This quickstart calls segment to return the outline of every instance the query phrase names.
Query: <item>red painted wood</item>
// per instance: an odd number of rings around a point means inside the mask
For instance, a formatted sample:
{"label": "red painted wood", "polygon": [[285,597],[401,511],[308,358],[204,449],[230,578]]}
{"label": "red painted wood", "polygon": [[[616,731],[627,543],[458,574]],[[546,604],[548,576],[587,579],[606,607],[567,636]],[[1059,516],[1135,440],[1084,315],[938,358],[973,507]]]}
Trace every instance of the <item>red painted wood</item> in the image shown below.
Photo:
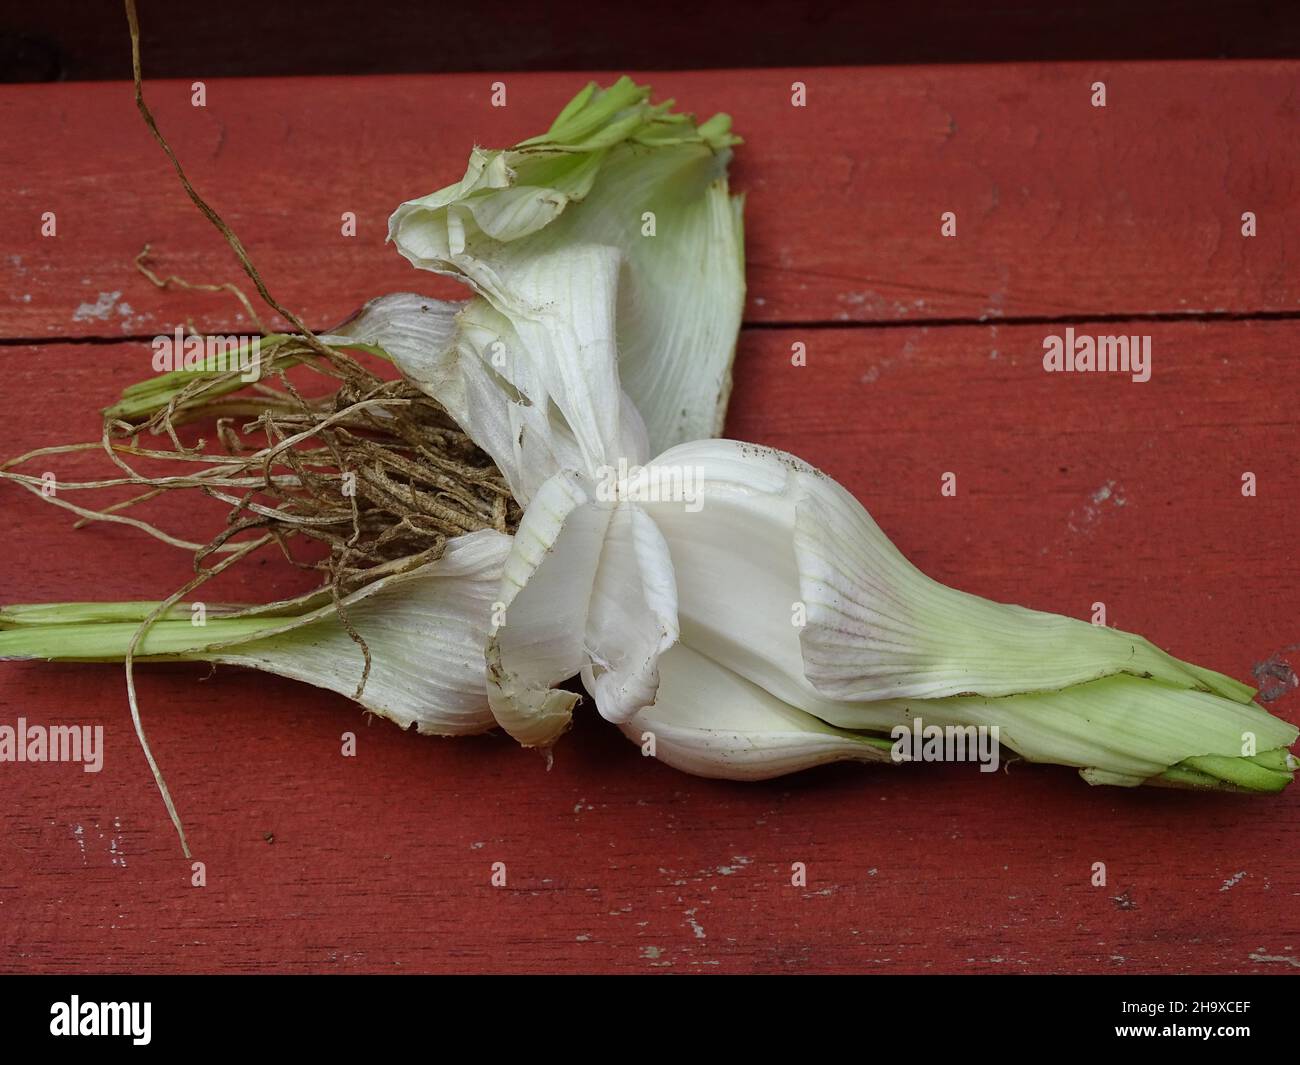
{"label": "red painted wood", "polygon": [[[1300,305],[1300,272],[1286,240],[1298,224],[1295,62],[1132,63],[686,72],[646,76],[660,91],[699,113],[728,110],[748,143],[737,153],[736,185],[749,196],[750,321],[776,322],[907,320],[1296,310]],[[205,110],[191,107],[189,82],[155,82],[146,87],[159,120],[197,184],[239,232],[277,295],[318,327],[337,321],[369,296],[399,288],[452,292],[411,269],[383,244],[387,216],[396,204],[459,178],[472,143],[500,146],[540,131],[583,80],[573,73],[211,81]],[[239,280],[237,265],[218,236],[192,208],[135,112],[129,85],[4,86],[0,100],[7,149],[0,156],[2,335],[28,337],[155,335],[191,314],[201,327],[227,327],[233,306],[224,297],[177,299],[157,292],[130,267],[142,244],[152,241],[161,266],[194,280]],[[507,81],[508,107],[489,106],[489,87],[499,77]],[[59,216],[58,238],[40,237],[40,215],[50,209]],[[343,238],[339,220],[343,211],[357,212],[358,236]],[[940,214],[957,213],[958,237],[940,238]],[[1242,239],[1240,216],[1255,211],[1260,235]],[[1090,85],[1107,82],[1108,107],[1091,107]],[[791,83],[807,84],[808,107],[790,106]]]}
{"label": "red painted wood", "polygon": [[[106,769],[0,765],[0,971],[690,971],[1291,972],[1300,964],[1298,791],[1270,801],[1086,787],[1070,770],[1016,764],[993,780],[957,767],[831,768],[756,787],[697,780],[648,761],[590,710],[558,750],[553,770],[504,738],[426,740],[362,718],[347,700],[273,677],[179,666],[138,670],[145,721],[210,883],[195,890],[131,731],[119,668],[0,665],[0,719],[105,725]],[[736,186],[747,191],[752,323],[900,322],[901,327],[749,329],[743,337],[729,433],[793,450],[844,482],[923,569],[969,591],[1080,616],[1104,600],[1112,622],[1235,677],[1300,643],[1293,523],[1297,325],[1294,321],[1189,321],[1113,327],[1154,336],[1153,380],[1044,375],[1039,365],[1046,325],[906,325],[907,319],[1294,311],[1300,292],[1288,239],[1296,230],[1293,64],[1132,64],[677,74],[652,79],[690,108],[731,110],[749,142],[738,152]],[[227,299],[157,293],[129,268],[139,245],[152,240],[161,266],[201,281],[235,278],[233,259],[192,209],[135,115],[126,85],[2,88],[7,151],[0,156],[0,339],[43,338],[43,344],[0,344],[0,455],[99,432],[96,410],[149,371],[147,343],[66,344],[65,338],[148,337],[188,317],[223,332],[240,325]],[[573,75],[508,75],[510,107],[487,107],[489,76],[211,82],[207,111],[194,111],[180,82],[148,87],[162,123],[200,186],[240,232],[279,296],[320,326],[369,296],[405,286],[453,294],[382,247],[383,219],[398,201],[458,178],[469,143],[502,144],[537,131],[579,83]],[[187,556],[121,528],[72,529],[70,517],[9,486],[0,488],[0,602],[167,595],[188,576]],[[260,599],[302,589],[305,578],[270,556],[224,576],[212,598]],[[1087,85],[1103,77],[1111,92],[1105,112],[1087,107]],[[809,82],[809,109],[788,107],[789,81]],[[959,238],[938,238],[938,212],[958,211]],[[36,236],[43,209],[59,212],[59,238]],[[340,211],[358,211],[359,238],[337,236]],[[1300,721],[1295,690],[1271,704],[1275,713]],[[1236,219],[1257,210],[1261,235],[1243,241]],[[343,731],[358,731],[360,757],[338,756]],[[790,887],[792,861],[808,863],[808,888]],[[939,497],[942,472],[958,474],[958,497]],[[494,861],[507,862],[508,887],[488,885]],[[1238,492],[1244,470],[1258,475],[1256,499]],[[809,346],[806,368],[788,363],[795,340]],[[1090,886],[1095,861],[1108,864],[1107,887]]]}
{"label": "red painted wood", "polygon": [[[103,723],[107,733],[106,768],[93,776],[74,766],[0,766],[4,797],[0,842],[0,969],[7,971],[641,971],[1292,972],[1300,960],[1300,791],[1271,800],[1087,787],[1071,770],[1015,764],[992,780],[965,767],[833,767],[759,786],[700,781],[649,761],[589,709],[557,750],[554,769],[499,735],[452,742],[409,736],[381,721],[368,728],[349,701],[273,677],[179,666],[138,670],[146,724],[210,883],[195,890],[131,732],[119,668],[7,664],[0,668],[0,722]],[[1293,532],[1296,323],[1156,324],[1151,382],[1045,375],[1039,366],[1043,326],[747,331],[742,342],[730,434],[796,450],[850,487],[909,555],[933,575],[975,592],[1083,617],[1101,599],[1114,623],[1144,632],[1171,650],[1248,680],[1253,664],[1300,642]],[[0,491],[0,601],[165,595],[186,577],[186,557],[122,529],[72,531],[64,514],[12,489]],[[146,345],[49,344],[5,349],[0,453],[96,432],[94,409],[142,371]],[[229,595],[269,596],[297,588],[296,577],[271,560],[230,578]],[[1275,713],[1300,721],[1295,690],[1272,704]],[[338,756],[343,731],[358,731],[359,758]],[[957,472],[959,496],[940,498],[939,475]],[[1259,496],[1240,497],[1239,474],[1257,473]],[[790,887],[791,862],[808,864],[807,888]],[[789,365],[793,341],[808,343],[808,366]],[[490,887],[490,865],[506,862],[508,886]],[[1107,863],[1107,887],[1091,887],[1091,866]]]}

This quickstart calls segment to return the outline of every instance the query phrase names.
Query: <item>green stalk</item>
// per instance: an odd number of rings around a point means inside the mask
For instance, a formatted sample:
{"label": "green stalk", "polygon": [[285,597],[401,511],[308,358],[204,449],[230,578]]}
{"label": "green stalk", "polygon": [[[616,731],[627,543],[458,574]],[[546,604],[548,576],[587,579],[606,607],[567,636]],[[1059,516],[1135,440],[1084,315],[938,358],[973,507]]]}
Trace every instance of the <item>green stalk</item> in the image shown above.
{"label": "green stalk", "polygon": [[[193,404],[199,406],[247,387],[251,382],[216,367],[215,357],[205,356],[205,368],[168,371],[127,386],[118,402],[102,411],[107,419],[133,422],[145,419],[166,408],[197,382],[212,382],[200,395],[193,398]],[[274,357],[275,350],[284,343],[299,338],[276,332],[256,339],[257,353],[264,363]],[[390,355],[376,345],[339,338],[350,349],[362,350],[391,362]],[[313,354],[277,358],[277,368],[287,369],[318,357]],[[246,345],[226,357],[241,358],[247,349]],[[192,404],[182,401],[177,408],[183,411]],[[335,338],[325,337],[327,342]]]}
{"label": "green stalk", "polygon": [[1254,703],[1187,689],[1161,681],[1122,674],[1053,691],[992,698],[970,696],[849,703],[807,699],[802,708],[836,727],[886,733],[897,724],[911,725],[919,718],[925,725],[998,727],[999,742],[1029,760],[1077,767],[1088,783],[1134,786],[1142,783],[1275,794],[1285,788],[1298,764],[1287,748],[1297,740],[1298,728],[1271,715]]}
{"label": "green stalk", "polygon": [[[115,603],[97,604],[71,603],[0,609],[0,660],[41,659],[52,661],[122,662],[141,624],[157,603]],[[225,618],[209,615],[203,625],[193,625],[188,608],[177,606],[151,625],[139,642],[133,657],[139,660],[162,656],[182,659],[225,644],[250,640],[261,634],[285,627],[285,617],[253,617]]]}

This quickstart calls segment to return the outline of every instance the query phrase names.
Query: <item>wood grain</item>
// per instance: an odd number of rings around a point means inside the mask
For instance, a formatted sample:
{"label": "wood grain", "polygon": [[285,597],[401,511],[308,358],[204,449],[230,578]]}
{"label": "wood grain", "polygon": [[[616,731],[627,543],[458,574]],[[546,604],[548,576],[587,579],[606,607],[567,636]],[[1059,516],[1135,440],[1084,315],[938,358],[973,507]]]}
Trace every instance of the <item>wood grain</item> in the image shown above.
{"label": "wood grain", "polygon": [[[728,110],[748,142],[736,153],[735,186],[748,194],[749,321],[775,323],[1072,318],[1097,316],[1293,313],[1300,309],[1300,275],[1291,244],[1299,221],[1296,63],[1132,63],[684,72],[644,78],[699,114]],[[404,288],[445,295],[455,290],[411,270],[384,242],[387,216],[396,204],[460,178],[471,144],[505,145],[542,130],[584,79],[572,74],[506,74],[508,107],[490,107],[491,75],[211,81],[205,109],[190,106],[190,82],[151,82],[146,89],[162,126],[198,186],[243,238],[276,295],[317,327],[335,323],[372,295]],[[0,96],[6,151],[0,154],[0,233],[4,233],[0,336],[35,338],[156,335],[190,316],[204,329],[240,324],[229,298],[178,297],[155,291],[130,265],[147,241],[163,269],[197,281],[241,280],[237,265],[215,231],[193,209],[135,111],[129,85],[6,86]],[[808,107],[791,107],[792,81],[806,82]],[[44,211],[57,213],[58,237],[39,236]],[[1090,106],[1090,85],[1107,82],[1108,106]],[[940,237],[940,215],[957,214],[957,237]],[[340,236],[340,216],[357,213],[357,237]],[[1240,236],[1244,211],[1256,212],[1258,236]]]}
{"label": "wood grain", "polygon": [[[144,717],[209,883],[196,890],[133,738],[119,668],[6,664],[0,671],[0,719],[105,725],[106,768],[94,776],[73,765],[0,765],[0,969],[7,971],[559,972],[1293,972],[1300,963],[1300,792],[1272,800],[1088,788],[1070,770],[1017,763],[991,779],[966,766],[834,767],[754,787],[694,779],[647,760],[588,708],[552,768],[498,735],[460,741],[421,739],[379,721],[368,727],[349,701],[274,677],[176,666],[139,670]],[[1300,323],[1191,321],[1153,324],[1152,381],[1045,374],[1040,365],[1045,326],[751,329],[743,337],[729,434],[798,451],[852,489],[911,558],[936,577],[981,594],[1082,617],[1103,600],[1114,624],[1144,632],[1172,651],[1249,680],[1253,664],[1300,643],[1294,524],[1296,353]],[[165,595],[186,576],[186,557],[123,529],[72,530],[65,514],[9,488],[0,493],[0,601]],[[15,345],[1,351],[0,454],[98,432],[94,409],[148,369],[146,343]],[[282,564],[270,561],[230,576],[229,596],[271,596],[295,586]],[[1294,690],[1272,703],[1273,712],[1300,721],[1300,696]],[[340,757],[341,733],[358,733],[358,758]],[[1240,495],[1241,471],[1257,473],[1258,497]],[[939,496],[942,472],[957,472],[958,496]],[[808,343],[808,366],[790,366],[790,345]],[[491,863],[506,862],[507,886],[490,887]],[[807,887],[790,886],[794,861],[807,863]],[[1106,862],[1107,886],[1091,886],[1092,863]]]}

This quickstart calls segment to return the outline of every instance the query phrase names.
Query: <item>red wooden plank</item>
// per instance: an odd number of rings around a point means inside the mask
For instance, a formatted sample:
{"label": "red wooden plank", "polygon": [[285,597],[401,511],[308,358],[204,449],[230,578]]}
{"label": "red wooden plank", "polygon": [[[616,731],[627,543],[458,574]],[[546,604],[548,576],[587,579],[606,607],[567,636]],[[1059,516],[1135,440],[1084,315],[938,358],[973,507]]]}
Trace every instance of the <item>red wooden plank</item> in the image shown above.
{"label": "red wooden plank", "polygon": [[[738,154],[735,185],[749,194],[750,321],[874,321],[1216,312],[1294,312],[1300,305],[1300,272],[1285,238],[1298,227],[1295,62],[1105,63],[963,67],[682,72],[646,76],[660,92],[701,113],[728,109],[748,141]],[[459,178],[471,143],[503,145],[541,130],[585,78],[569,73],[212,81],[205,110],[191,107],[189,82],[154,82],[146,88],[166,132],[199,186],[242,236],[275,292],[314,325],[330,325],[376,293],[407,287],[446,295],[454,289],[410,269],[383,241],[386,217],[397,203]],[[119,84],[0,87],[6,150],[0,159],[3,337],[153,336],[193,313],[200,327],[227,328],[239,321],[229,300],[159,294],[129,266],[142,244],[152,242],[162,265],[194,280],[238,280],[237,266],[219,238],[192,208],[134,111],[130,86]],[[508,107],[489,106],[489,86],[500,77],[508,85]],[[43,211],[58,215],[58,237],[39,236]],[[957,237],[940,237],[940,214],[957,213]],[[343,211],[357,212],[358,236],[339,235]],[[807,83],[808,107],[790,106],[794,80]],[[1257,213],[1258,236],[1241,237],[1242,212]],[[1107,84],[1107,108],[1090,106],[1090,85]]]}
{"label": "red wooden plank", "polygon": [[[649,762],[589,710],[558,750],[554,770],[500,736],[461,741],[418,739],[380,722],[367,729],[346,700],[261,675],[176,667],[139,669],[145,720],[210,884],[195,890],[131,733],[119,669],[9,664],[0,668],[0,721],[105,724],[107,761],[97,776],[73,766],[0,766],[5,796],[0,852],[0,970],[654,971],[1291,972],[1300,962],[1300,791],[1271,800],[1088,788],[1070,770],[1016,764],[993,780],[962,767],[832,768],[758,786],[701,781]],[[1191,322],[1154,325],[1151,382],[1042,373],[1042,326],[756,331],[744,334],[730,433],[795,450],[851,488],[910,556],[935,576],[978,593],[1081,616],[1100,598],[1116,624],[1141,630],[1171,650],[1248,680],[1252,664],[1300,642],[1292,489],[1296,448],[1294,359],[1300,324]],[[64,515],[9,487],[0,492],[0,601],[165,594],[185,577],[185,557],[123,529],[72,531]],[[1,353],[0,454],[96,431],[92,410],[141,373],[146,345],[16,347]],[[270,561],[232,578],[236,594],[273,595],[292,586],[283,565]],[[1275,713],[1300,721],[1300,697],[1294,690],[1273,703]],[[342,731],[358,731],[359,758],[338,756]],[[957,472],[957,498],[939,497],[939,475]],[[1241,471],[1257,473],[1259,496],[1240,496]],[[808,863],[807,888],[789,885],[793,861]],[[808,366],[789,365],[793,342],[808,343]],[[489,886],[494,861],[507,863],[507,887]],[[1108,885],[1091,887],[1092,863],[1107,863]]]}

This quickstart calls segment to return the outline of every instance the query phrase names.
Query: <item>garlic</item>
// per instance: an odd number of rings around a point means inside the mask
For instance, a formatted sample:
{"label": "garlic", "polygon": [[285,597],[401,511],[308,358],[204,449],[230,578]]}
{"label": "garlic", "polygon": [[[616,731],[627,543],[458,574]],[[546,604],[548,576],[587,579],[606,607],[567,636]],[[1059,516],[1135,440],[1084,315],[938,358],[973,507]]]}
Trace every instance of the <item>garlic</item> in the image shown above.
{"label": "garlic", "polygon": [[[372,669],[358,697],[369,709],[426,733],[465,734],[500,725],[525,746],[550,748],[569,726],[579,696],[556,686],[578,675],[602,714],[658,759],[698,775],[757,780],[833,761],[892,762],[890,734],[921,719],[946,729],[989,729],[1026,759],[1075,766],[1089,783],[1281,790],[1294,772],[1297,729],[1254,706],[1250,687],[1168,655],[1141,637],[987,600],[940,585],[910,565],[848,491],[790,454],[710,437],[721,429],[744,293],[741,200],[728,194],[729,120],[720,115],[701,125],[648,102],[648,91],[624,79],[604,91],[588,85],[544,134],[505,151],[474,151],[462,182],[397,208],[389,236],[414,265],[463,279],[476,295],[460,305],[402,293],[376,299],[320,342],[366,348],[393,360],[410,382],[438,401],[497,467],[524,512],[514,537],[487,528],[450,538],[438,560],[371,582],[335,604],[326,592],[264,607],[215,609],[203,628],[174,608],[143,629],[160,604],[68,604],[0,610],[0,656],[112,660],[135,657],[196,659],[252,666],[350,694],[358,679],[352,627],[365,633]],[[188,379],[171,374],[128,390],[113,416],[125,417],[176,402]],[[260,349],[294,339],[267,335]]]}
{"label": "garlic", "polygon": [[[1252,689],[1221,675],[1174,659],[1140,637],[1049,614],[994,603],[937,584],[912,567],[855,500],[832,480],[788,454],[732,441],[712,440],[683,445],[666,452],[620,488],[618,503],[601,503],[572,471],[556,474],[526,512],[502,581],[510,590],[509,611],[491,643],[500,660],[489,681],[496,720],[526,745],[552,744],[567,726],[572,695],[563,707],[548,703],[550,686],[578,672],[604,717],[621,725],[633,740],[666,731],[665,760],[694,772],[751,779],[819,761],[881,759],[860,746],[918,717],[939,725],[997,728],[1002,742],[1028,759],[1077,766],[1092,783],[1226,784],[1266,792],[1286,785],[1293,767],[1285,753],[1298,731],[1251,703]],[[702,504],[649,498],[645,485],[693,469]]]}

